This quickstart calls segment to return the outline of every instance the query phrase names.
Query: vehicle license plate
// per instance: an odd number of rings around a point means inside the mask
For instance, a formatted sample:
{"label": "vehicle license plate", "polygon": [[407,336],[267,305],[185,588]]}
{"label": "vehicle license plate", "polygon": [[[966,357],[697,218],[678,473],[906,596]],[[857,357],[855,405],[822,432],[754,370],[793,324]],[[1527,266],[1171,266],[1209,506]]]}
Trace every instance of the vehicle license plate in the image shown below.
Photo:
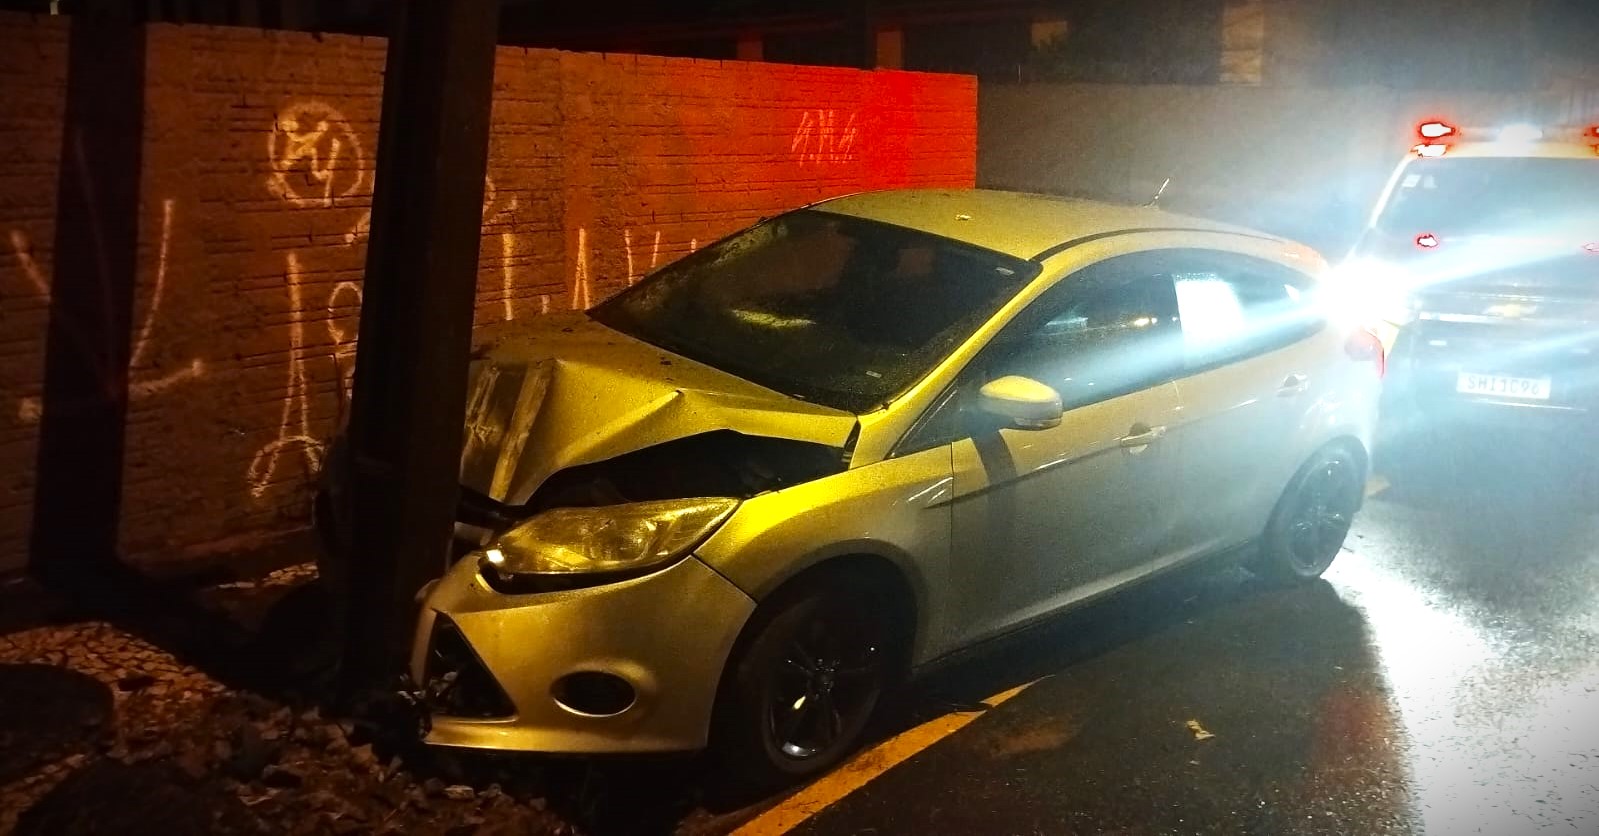
{"label": "vehicle license plate", "polygon": [[1471,395],[1504,397],[1537,400],[1550,400],[1551,382],[1549,378],[1529,378],[1460,372],[1457,379],[1457,392]]}

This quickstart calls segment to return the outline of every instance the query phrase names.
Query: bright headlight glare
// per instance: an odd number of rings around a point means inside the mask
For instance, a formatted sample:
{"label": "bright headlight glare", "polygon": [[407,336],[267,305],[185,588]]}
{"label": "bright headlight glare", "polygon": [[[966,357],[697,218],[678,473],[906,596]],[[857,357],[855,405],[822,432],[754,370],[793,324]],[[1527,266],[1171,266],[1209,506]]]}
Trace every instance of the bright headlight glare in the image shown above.
{"label": "bright headlight glare", "polygon": [[1342,317],[1354,322],[1364,323],[1377,319],[1397,324],[1403,324],[1414,318],[1416,309],[1414,305],[1415,277],[1402,268],[1387,262],[1371,259],[1358,259],[1338,266],[1329,277],[1326,289],[1330,306]]}
{"label": "bright headlight glare", "polygon": [[695,498],[581,508],[559,508],[543,512],[506,533],[480,557],[484,564],[501,573],[513,575],[562,575],[624,571],[647,568],[680,558],[715,531],[740,504],[732,498]]}

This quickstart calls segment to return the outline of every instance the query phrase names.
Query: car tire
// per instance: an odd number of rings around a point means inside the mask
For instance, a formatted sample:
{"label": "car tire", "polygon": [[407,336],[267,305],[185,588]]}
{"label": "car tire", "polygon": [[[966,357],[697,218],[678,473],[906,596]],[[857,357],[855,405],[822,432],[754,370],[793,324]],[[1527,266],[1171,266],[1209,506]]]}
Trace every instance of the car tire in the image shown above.
{"label": "car tire", "polygon": [[712,734],[712,750],[729,783],[744,790],[775,790],[818,775],[838,764],[859,745],[873,711],[896,677],[897,657],[894,626],[884,606],[872,604],[869,585],[848,585],[832,575],[833,584],[805,583],[780,592],[759,607],[728,664]]}
{"label": "car tire", "polygon": [[1302,582],[1319,578],[1330,566],[1341,550],[1364,495],[1366,471],[1362,458],[1347,446],[1331,445],[1319,451],[1299,469],[1275,507],[1256,554],[1247,565],[1256,574],[1275,581]]}

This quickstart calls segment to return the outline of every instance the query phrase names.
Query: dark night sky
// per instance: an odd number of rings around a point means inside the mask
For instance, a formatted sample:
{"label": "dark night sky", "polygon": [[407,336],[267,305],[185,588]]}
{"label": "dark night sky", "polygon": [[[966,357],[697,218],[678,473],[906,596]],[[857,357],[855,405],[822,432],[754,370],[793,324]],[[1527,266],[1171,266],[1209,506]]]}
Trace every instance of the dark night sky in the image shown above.
{"label": "dark night sky", "polygon": [[[883,17],[914,20],[928,12],[995,9],[1022,27],[1019,35],[1000,25],[965,25],[923,26],[907,50],[936,53],[940,38],[961,40],[964,57],[947,67],[933,59],[921,68],[978,71],[988,52],[1001,70],[1026,60],[1025,20],[1054,9],[1072,23],[1066,73],[1040,76],[1065,79],[1202,82],[1214,80],[1196,69],[1216,63],[1208,53],[1218,50],[1221,0],[658,0],[503,0],[502,42],[558,47],[652,51],[660,47],[632,35],[677,24],[709,24],[721,39],[737,24],[773,18],[804,18],[814,25],[810,35],[768,36],[768,59],[821,63],[848,62],[864,41],[868,7]],[[1320,65],[1315,76],[1333,84],[1373,84],[1399,87],[1517,89],[1539,86],[1546,72],[1592,84],[1599,76],[1599,0],[1267,0],[1297,9]],[[382,34],[395,0],[130,0],[156,20],[244,25]],[[679,44],[689,54],[721,58],[731,44]],[[47,10],[50,0],[0,0],[0,9]],[[62,0],[65,9],[98,0]],[[1121,65],[1108,76],[1100,68]]]}
{"label": "dark night sky", "polygon": [[[1299,0],[1300,15],[1322,55],[1319,76],[1337,84],[1373,84],[1400,87],[1519,89],[1537,85],[1541,73],[1551,66],[1576,67],[1591,78],[1599,73],[1599,0]],[[1155,60],[1160,55],[1203,62],[1203,56],[1189,56],[1191,41],[1217,42],[1221,0],[969,0],[878,0],[873,6],[889,18],[901,10],[1008,6],[1023,20],[1035,9],[1057,9],[1074,24],[1080,50],[1114,59]],[[862,23],[860,0],[606,0],[584,3],[533,0],[506,14],[507,34],[538,41],[540,31],[571,32],[617,31],[675,23],[729,23],[775,16],[801,15]],[[1157,74],[1144,80],[1205,80]],[[973,28],[965,37],[980,38],[979,30]]]}

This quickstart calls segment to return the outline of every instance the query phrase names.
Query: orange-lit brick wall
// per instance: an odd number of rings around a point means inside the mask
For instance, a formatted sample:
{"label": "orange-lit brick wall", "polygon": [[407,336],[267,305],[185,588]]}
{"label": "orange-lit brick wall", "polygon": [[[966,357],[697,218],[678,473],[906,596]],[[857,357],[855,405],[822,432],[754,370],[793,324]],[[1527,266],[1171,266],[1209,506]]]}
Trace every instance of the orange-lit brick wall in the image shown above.
{"label": "orange-lit brick wall", "polygon": [[[135,558],[168,559],[248,545],[304,524],[324,442],[339,419],[354,347],[385,48],[383,40],[161,24],[148,29],[140,259],[124,474],[123,549]],[[903,185],[971,186],[975,179],[976,82],[965,77],[501,48],[498,56],[477,310],[479,323],[580,307],[598,301],[650,270],[764,215],[840,193]],[[0,14],[0,139],[21,154],[0,157],[0,393],[0,566],[19,565],[27,536],[50,262],[67,29],[61,20]]]}
{"label": "orange-lit brick wall", "polygon": [[49,282],[55,236],[56,198],[65,104],[68,29],[62,19],[0,14],[0,161],[0,569],[21,565],[32,509],[37,438],[37,398],[42,386]]}

